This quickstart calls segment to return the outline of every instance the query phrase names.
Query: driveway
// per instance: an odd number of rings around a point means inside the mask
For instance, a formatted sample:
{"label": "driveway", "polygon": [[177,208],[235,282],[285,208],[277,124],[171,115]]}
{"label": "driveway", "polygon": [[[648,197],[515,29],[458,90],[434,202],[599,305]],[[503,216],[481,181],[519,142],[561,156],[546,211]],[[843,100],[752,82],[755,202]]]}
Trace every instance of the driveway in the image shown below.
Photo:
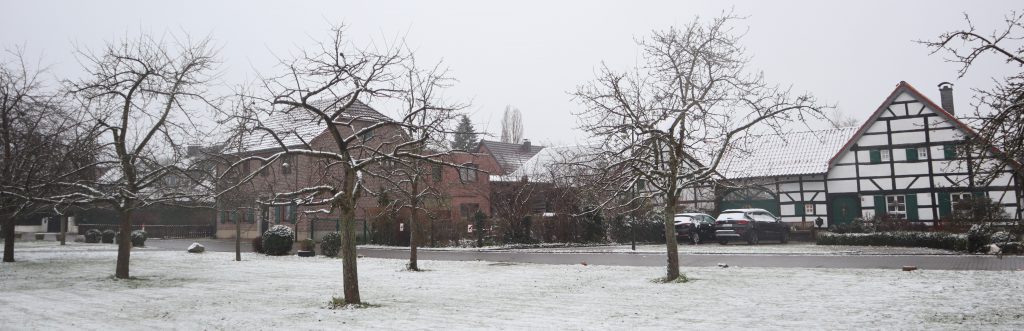
{"label": "driveway", "polygon": [[[922,269],[945,270],[1024,270],[1024,256],[1007,256],[1001,259],[985,255],[931,255],[917,254],[909,255],[887,254],[838,254],[828,255],[788,254],[778,248],[766,249],[777,253],[755,253],[748,251],[755,248],[747,246],[741,252],[725,254],[702,253],[693,251],[680,253],[680,264],[685,267],[708,267],[724,264],[734,267],[830,268],[898,269],[904,266],[911,265]],[[558,253],[558,249],[540,250],[511,250],[419,249],[419,259],[424,260],[457,261],[483,261],[517,263],[558,264],[579,264],[631,266],[665,266],[665,253],[657,253],[649,249],[635,253],[619,251],[613,248],[607,251],[585,252],[581,250],[564,249]],[[185,250],[191,242],[199,242],[211,251],[234,251],[234,241],[219,239],[154,239],[146,242],[149,248],[161,250]],[[358,254],[366,257],[400,259],[408,259],[408,249],[399,247],[361,247]],[[242,241],[242,252],[251,252],[251,248],[247,241]],[[839,251],[851,251],[849,245]]]}

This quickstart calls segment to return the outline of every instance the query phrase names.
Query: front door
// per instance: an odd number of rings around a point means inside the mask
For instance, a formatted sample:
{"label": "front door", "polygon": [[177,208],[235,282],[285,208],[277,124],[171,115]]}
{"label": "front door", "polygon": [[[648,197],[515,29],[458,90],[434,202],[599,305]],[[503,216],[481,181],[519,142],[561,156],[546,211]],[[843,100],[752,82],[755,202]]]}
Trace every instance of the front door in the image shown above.
{"label": "front door", "polygon": [[834,195],[830,195],[829,213],[829,225],[848,224],[860,215],[860,200],[858,195],[854,194],[836,194]]}

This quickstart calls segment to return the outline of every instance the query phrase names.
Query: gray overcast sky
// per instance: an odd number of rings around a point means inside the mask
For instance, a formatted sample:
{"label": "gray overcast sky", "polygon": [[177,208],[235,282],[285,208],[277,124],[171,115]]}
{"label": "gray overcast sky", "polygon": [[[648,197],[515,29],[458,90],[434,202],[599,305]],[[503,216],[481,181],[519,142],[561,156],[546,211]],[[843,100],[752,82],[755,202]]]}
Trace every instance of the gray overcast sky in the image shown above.
{"label": "gray overcast sky", "polygon": [[1008,66],[992,59],[961,79],[956,79],[956,67],[911,40],[932,39],[944,31],[965,27],[961,14],[967,12],[983,32],[1000,27],[1002,17],[1023,4],[1011,1],[741,1],[729,4],[723,1],[505,1],[304,1],[300,2],[220,1],[2,1],[0,27],[0,45],[5,48],[24,44],[30,54],[43,54],[55,77],[78,74],[72,43],[94,47],[105,41],[143,32],[159,33],[184,31],[196,36],[211,35],[221,47],[225,82],[235,84],[252,75],[253,69],[270,69],[276,58],[310,42],[310,37],[325,36],[330,23],[346,23],[349,34],[358,45],[403,35],[422,60],[444,60],[459,81],[448,97],[472,102],[471,116],[479,129],[499,134],[501,113],[508,103],[523,110],[525,137],[543,143],[571,143],[584,139],[571,113],[580,107],[567,95],[575,86],[593,78],[595,68],[602,60],[614,68],[625,68],[635,63],[638,55],[634,40],[649,35],[651,30],[686,24],[696,16],[711,17],[730,9],[750,18],[743,22],[750,29],[743,42],[753,57],[753,67],[763,70],[769,80],[812,93],[858,119],[865,119],[900,81],[904,79],[938,102],[936,85],[944,80],[954,82],[958,110],[967,111],[971,95],[968,89],[990,87],[991,77],[1004,75]]}

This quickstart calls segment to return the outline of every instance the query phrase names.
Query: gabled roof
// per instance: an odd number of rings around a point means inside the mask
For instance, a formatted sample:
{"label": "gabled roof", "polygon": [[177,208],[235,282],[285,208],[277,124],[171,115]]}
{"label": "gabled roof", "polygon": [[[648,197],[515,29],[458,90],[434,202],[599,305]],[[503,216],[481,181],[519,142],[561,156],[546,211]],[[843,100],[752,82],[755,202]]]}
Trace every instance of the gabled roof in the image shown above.
{"label": "gabled roof", "polygon": [[507,143],[494,141],[481,140],[478,147],[478,151],[483,150],[479,147],[485,147],[494,158],[502,169],[502,174],[509,174],[515,171],[525,163],[525,162],[545,148],[544,146],[532,145],[527,149],[524,144]]}
{"label": "gabled roof", "polygon": [[538,152],[532,157],[522,163],[520,167],[514,171],[503,175],[493,174],[489,177],[492,182],[502,181],[507,182],[518,181],[524,178],[531,182],[540,182],[549,183],[557,173],[559,164],[563,164],[581,162],[587,162],[583,158],[589,155],[594,155],[596,146],[581,145],[561,146],[544,148]]}
{"label": "gabled roof", "polygon": [[[309,142],[324,132],[328,127],[324,121],[314,116],[308,111],[293,109],[289,111],[277,112],[270,118],[261,119],[264,126],[274,131],[283,144],[290,147],[300,146],[305,142]],[[377,111],[357,99],[353,104],[340,114],[338,119],[345,120],[361,120],[369,122],[393,121],[391,118]],[[241,150],[249,152],[277,149],[281,145],[265,130],[257,130],[252,133],[243,137]],[[311,105],[320,109],[325,109],[338,106],[342,101],[335,99],[313,101]],[[237,145],[229,144],[230,152],[237,152]]]}
{"label": "gabled roof", "polygon": [[[856,132],[834,155],[829,161],[829,166],[833,165],[843,155],[848,152],[851,146],[863,136],[863,135],[888,107],[897,98],[905,92],[915,99],[923,103],[941,117],[952,124],[966,135],[970,137],[977,137],[978,135],[974,130],[959,120],[953,115],[936,104],[927,97],[905,81],[901,81],[893,91],[861,126]],[[990,147],[990,151],[995,154],[1002,154],[1002,151],[994,147]],[[1021,166],[1015,162],[1010,162],[1011,166],[1018,168]]]}
{"label": "gabled roof", "polygon": [[727,152],[718,168],[718,172],[728,179],[817,174],[828,173],[830,159],[855,131],[855,127],[808,131],[782,134],[753,135],[737,141],[736,147]]}

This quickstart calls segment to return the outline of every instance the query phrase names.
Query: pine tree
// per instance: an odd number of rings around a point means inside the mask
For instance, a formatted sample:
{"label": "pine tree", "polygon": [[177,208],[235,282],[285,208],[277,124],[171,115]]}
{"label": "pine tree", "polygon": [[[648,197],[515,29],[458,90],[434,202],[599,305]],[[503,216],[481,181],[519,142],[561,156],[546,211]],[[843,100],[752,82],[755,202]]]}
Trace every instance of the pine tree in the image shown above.
{"label": "pine tree", "polygon": [[462,115],[451,143],[452,149],[470,151],[476,146],[478,141],[477,134],[470,119],[466,115]]}

